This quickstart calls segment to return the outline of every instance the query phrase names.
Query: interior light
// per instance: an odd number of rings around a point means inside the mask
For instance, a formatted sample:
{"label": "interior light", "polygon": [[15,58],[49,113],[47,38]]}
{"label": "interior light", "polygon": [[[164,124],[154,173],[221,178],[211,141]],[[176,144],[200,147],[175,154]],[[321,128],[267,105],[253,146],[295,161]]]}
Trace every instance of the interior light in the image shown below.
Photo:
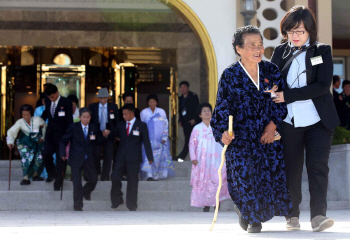
{"label": "interior light", "polygon": [[28,92],[28,94],[33,94],[33,92]]}

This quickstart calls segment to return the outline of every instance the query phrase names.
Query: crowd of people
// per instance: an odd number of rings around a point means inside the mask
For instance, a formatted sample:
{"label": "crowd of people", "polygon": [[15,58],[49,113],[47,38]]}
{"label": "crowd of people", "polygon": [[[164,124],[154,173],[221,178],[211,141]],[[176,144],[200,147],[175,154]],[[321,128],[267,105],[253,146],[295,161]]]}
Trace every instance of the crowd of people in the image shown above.
{"label": "crowd of people", "polygon": [[[122,180],[127,179],[126,207],[134,212],[137,208],[138,179],[152,181],[175,177],[174,160],[183,162],[189,152],[192,164],[191,181],[191,206],[203,208],[204,213],[216,206],[215,196],[219,181],[220,156],[224,145],[228,145],[222,176],[223,185],[219,197],[220,202],[231,198],[235,204],[241,228],[250,233],[259,233],[263,223],[277,216],[285,216],[287,230],[300,230],[299,218],[302,195],[301,187],[303,166],[305,160],[309,182],[312,231],[322,231],[333,226],[334,220],[326,216],[327,207],[328,163],[334,129],[339,125],[350,127],[350,81],[343,80],[343,94],[334,91],[333,99],[329,88],[332,84],[333,66],[330,46],[317,42],[317,28],[314,14],[309,8],[297,5],[288,11],[281,21],[281,32],[283,36],[283,43],[275,48],[271,61],[263,61],[264,50],[262,34],[256,26],[245,26],[236,30],[232,43],[234,51],[241,59],[225,69],[220,79],[215,109],[208,103],[199,104],[198,96],[189,90],[189,83],[184,81],[179,84],[179,124],[183,130],[185,138],[184,148],[176,158],[171,158],[168,134],[168,121],[165,111],[158,107],[158,96],[152,93],[147,98],[148,108],[141,111],[135,108],[133,94],[127,93],[122,96],[125,104],[120,110],[116,104],[108,102],[110,96],[107,89],[100,89],[98,93],[99,102],[78,110],[76,97],[61,97],[55,85],[48,84],[41,99],[43,106],[34,111],[30,105],[22,105],[21,110],[22,117],[8,132],[7,144],[12,149],[18,134],[17,145],[22,161],[23,176],[22,185],[30,184],[30,179],[42,181],[43,162],[48,175],[45,182],[54,181],[54,191],[60,190],[68,162],[71,168],[74,191],[74,210],[81,211],[83,207],[83,199],[90,200],[100,174],[100,181],[108,181],[112,172],[111,207],[116,208],[123,203]],[[233,136],[228,133],[228,117],[233,116]],[[340,88],[340,78],[333,76],[334,89]],[[81,176],[82,172],[87,183],[82,187]],[[99,164],[103,151],[103,167]],[[115,151],[116,139],[118,147]]]}

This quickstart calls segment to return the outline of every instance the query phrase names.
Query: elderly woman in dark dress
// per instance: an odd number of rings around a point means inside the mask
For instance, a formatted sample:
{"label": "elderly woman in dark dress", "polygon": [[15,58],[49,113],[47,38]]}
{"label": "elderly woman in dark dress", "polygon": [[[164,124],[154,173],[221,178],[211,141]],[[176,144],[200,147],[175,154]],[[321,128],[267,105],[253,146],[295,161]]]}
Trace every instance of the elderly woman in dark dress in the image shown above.
{"label": "elderly woman in dark dress", "polygon": [[[276,65],[262,60],[264,50],[262,37],[257,27],[253,26],[245,26],[237,30],[234,36],[233,45],[235,52],[242,58],[227,68],[222,74],[218,89],[216,107],[211,122],[215,139],[229,146],[226,153],[227,178],[229,193],[236,206],[236,210],[239,216],[241,227],[251,233],[261,232],[262,224],[276,216],[289,216],[291,212],[291,200],[287,189],[282,147],[280,141],[275,141],[275,130],[280,131],[280,125],[287,112],[285,104],[277,104],[272,101],[270,91],[276,85],[282,91],[285,87],[283,79]],[[233,115],[233,124],[234,136],[230,137],[227,132],[229,115]]]}

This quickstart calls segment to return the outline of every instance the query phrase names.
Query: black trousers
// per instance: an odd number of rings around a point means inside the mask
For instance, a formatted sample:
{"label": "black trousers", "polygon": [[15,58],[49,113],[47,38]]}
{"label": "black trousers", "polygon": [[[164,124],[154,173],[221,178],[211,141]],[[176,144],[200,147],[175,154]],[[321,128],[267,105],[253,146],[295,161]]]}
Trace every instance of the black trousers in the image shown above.
{"label": "black trousers", "polygon": [[112,175],[112,179],[111,200],[112,204],[117,205],[121,204],[122,200],[123,194],[121,190],[122,186],[122,182],[121,181],[125,171],[125,166],[127,170],[127,186],[126,201],[126,205],[128,209],[137,209],[137,205],[138,185],[139,179],[140,163],[137,161],[132,161],[124,159],[118,159],[115,164]]}
{"label": "black trousers", "polygon": [[181,152],[178,156],[178,158],[185,159],[189,151],[189,142],[192,130],[195,127],[193,126],[192,126],[188,123],[182,123],[183,130],[185,138],[185,143],[183,148]]}
{"label": "black trousers", "polygon": [[[102,146],[96,146],[95,151],[95,163],[97,174],[101,174],[101,180],[108,180],[110,179],[111,167],[115,153],[115,148],[114,143],[112,140],[108,139]],[[100,161],[101,157],[101,152],[103,149],[103,161],[102,172],[101,169],[101,165]]]}
{"label": "black trousers", "polygon": [[304,149],[306,158],[305,160],[308,176],[310,196],[311,196],[310,203],[311,219],[318,215],[326,216],[327,204],[328,172],[329,173],[328,163],[334,131],[325,128],[321,121],[313,125],[306,127],[301,127],[295,128],[294,126],[284,122],[282,124],[281,136],[284,149],[284,157],[286,166],[287,184],[290,194],[292,202],[292,217],[299,217],[300,211],[299,206],[302,200],[302,193],[301,189],[302,181],[302,174],[304,162]]}
{"label": "black trousers", "polygon": [[[91,192],[95,189],[97,182],[97,174],[95,168],[88,166],[88,164],[84,163],[83,167],[79,168],[75,167],[71,167],[73,186],[73,192],[74,208],[77,209],[82,209],[83,207],[83,196],[90,196]],[[82,186],[82,181],[81,176],[83,170],[84,174],[84,178],[87,180],[86,185]]]}

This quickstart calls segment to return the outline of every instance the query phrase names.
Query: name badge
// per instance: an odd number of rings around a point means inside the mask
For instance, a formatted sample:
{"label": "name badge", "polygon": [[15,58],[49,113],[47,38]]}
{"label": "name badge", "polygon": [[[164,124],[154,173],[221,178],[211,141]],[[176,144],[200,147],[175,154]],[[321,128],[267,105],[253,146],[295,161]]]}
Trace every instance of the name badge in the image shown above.
{"label": "name badge", "polygon": [[133,135],[135,136],[139,136],[140,133],[138,132],[140,131],[134,130],[133,131]]}
{"label": "name badge", "polygon": [[65,116],[65,112],[64,111],[60,111],[59,113],[58,111],[58,116],[60,117],[64,117]]}
{"label": "name badge", "polygon": [[95,140],[96,139],[95,135],[91,134],[90,136],[90,140]]}
{"label": "name badge", "polygon": [[33,133],[39,133],[39,128],[33,128]]}
{"label": "name badge", "polygon": [[160,120],[158,121],[163,121],[165,119],[162,117],[157,118]]}
{"label": "name badge", "polygon": [[320,64],[324,63],[323,62],[322,56],[316,56],[318,57],[314,57],[310,59],[312,64],[312,66]]}
{"label": "name badge", "polygon": [[186,110],[183,110],[182,113],[183,116],[187,115],[186,114]]}
{"label": "name badge", "polygon": [[114,114],[110,114],[110,119],[114,119],[115,118]]}

